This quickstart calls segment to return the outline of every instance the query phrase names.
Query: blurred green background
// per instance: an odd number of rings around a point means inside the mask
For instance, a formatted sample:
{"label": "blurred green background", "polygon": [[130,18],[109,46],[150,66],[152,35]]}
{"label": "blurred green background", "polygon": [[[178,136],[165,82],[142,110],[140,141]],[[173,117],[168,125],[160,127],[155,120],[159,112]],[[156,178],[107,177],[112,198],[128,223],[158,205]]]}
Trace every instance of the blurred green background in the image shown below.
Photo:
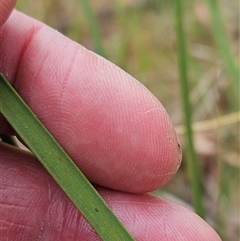
{"label": "blurred green background", "polygon": [[[185,140],[184,117],[182,106],[177,59],[177,45],[176,41],[174,1],[170,0],[100,0],[96,1],[78,0],[40,0],[33,2],[29,0],[19,0],[15,8],[47,24],[77,42],[107,58],[143,83],[163,104],[168,112],[179,135],[183,148],[183,162],[178,173],[165,187],[155,193],[193,208],[190,176],[186,160],[188,147]],[[236,81],[231,78],[227,70],[227,65],[222,56],[222,50],[215,42],[216,35],[214,31],[208,6],[204,0],[182,0],[183,10],[183,23],[186,48],[189,94],[193,125],[193,137],[202,191],[202,201],[205,214],[205,220],[219,233],[223,240],[239,240],[240,234],[240,213],[239,208],[240,186],[239,131],[239,75]],[[234,63],[239,69],[239,0],[218,0],[218,4],[225,33]]]}

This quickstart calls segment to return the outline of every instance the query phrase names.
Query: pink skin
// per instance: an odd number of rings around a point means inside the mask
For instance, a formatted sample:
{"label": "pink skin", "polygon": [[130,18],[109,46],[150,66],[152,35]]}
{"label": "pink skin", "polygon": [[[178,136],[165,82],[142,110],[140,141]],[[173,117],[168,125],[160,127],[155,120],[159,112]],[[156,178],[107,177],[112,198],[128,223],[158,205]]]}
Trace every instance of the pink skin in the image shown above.
{"label": "pink skin", "polygon": [[[99,192],[137,240],[176,240],[176,236],[182,240],[220,240],[216,233],[202,220],[194,213],[174,203],[146,194],[133,194],[114,191],[107,188],[128,192],[142,193],[153,190],[165,184],[176,172],[180,164],[181,152],[175,132],[167,113],[155,97],[133,78],[111,63],[82,47],[41,23],[14,10],[6,23],[0,28],[0,70],[59,142],[89,179],[94,183],[105,187],[98,188]],[[76,210],[34,157],[22,151],[0,144],[1,151],[0,162],[1,189],[0,202],[0,236],[9,240],[99,240]],[[1,23],[5,22],[13,7],[14,1],[0,0]],[[0,118],[0,133],[14,133],[1,115]]]}
{"label": "pink skin", "polygon": [[[64,194],[35,158],[30,154],[4,144],[0,144],[1,157],[0,168],[0,175],[2,179],[0,201],[1,205],[0,214],[0,232],[2,240],[26,241],[27,240],[48,240],[69,241],[82,240],[91,241],[100,240]],[[177,204],[149,194],[133,194],[120,192],[98,187],[97,189],[114,212],[137,241],[144,241],[148,240],[159,241],[163,240],[206,241],[219,241],[220,239],[212,228],[199,217],[191,211]]]}
{"label": "pink skin", "polygon": [[12,11],[16,3],[16,0],[1,0],[0,3],[0,28],[3,25],[8,18]]}
{"label": "pink skin", "polygon": [[90,180],[97,184],[111,188],[131,192],[144,192],[153,190],[165,184],[176,172],[180,163],[181,153],[173,126],[165,110],[155,97],[142,85],[126,73],[111,63],[93,53],[46,26],[22,14],[15,11],[2,28],[0,33],[1,43],[0,53],[1,57],[0,69],[31,108]]}

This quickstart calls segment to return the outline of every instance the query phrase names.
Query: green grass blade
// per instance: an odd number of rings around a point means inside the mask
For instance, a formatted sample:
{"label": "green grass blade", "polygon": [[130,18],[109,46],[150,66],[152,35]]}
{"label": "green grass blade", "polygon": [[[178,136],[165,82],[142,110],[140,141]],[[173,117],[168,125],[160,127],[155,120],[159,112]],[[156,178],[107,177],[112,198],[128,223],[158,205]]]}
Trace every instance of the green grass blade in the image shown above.
{"label": "green grass blade", "polygon": [[178,0],[175,0],[175,16],[176,32],[178,55],[178,64],[180,79],[180,83],[182,100],[184,112],[185,120],[186,135],[188,147],[188,169],[190,177],[192,192],[193,203],[196,213],[202,217],[204,216],[204,212],[202,204],[202,194],[200,180],[199,172],[198,170],[196,154],[194,148],[192,135],[191,116],[191,110],[189,98],[189,90],[187,76],[187,64],[185,46],[185,42],[183,29],[182,18],[182,2]]}
{"label": "green grass blade", "polygon": [[212,29],[214,39],[219,50],[221,51],[223,60],[225,64],[227,72],[231,78],[233,83],[235,84],[235,88],[232,89],[233,91],[236,95],[235,97],[239,98],[239,90],[240,86],[239,69],[236,65],[230,49],[230,46],[228,42],[222,21],[218,5],[218,1],[216,0],[205,0],[208,6],[211,19]]}
{"label": "green grass blade", "polygon": [[95,50],[95,52],[104,57],[106,57],[106,56],[102,43],[99,32],[97,24],[96,19],[93,14],[90,4],[88,0],[80,0],[85,15],[88,23],[91,36],[94,44]]}
{"label": "green grass blade", "polygon": [[94,188],[69,157],[34,114],[4,77],[0,73],[0,93],[1,99],[0,106],[0,110],[3,115],[36,156],[77,208],[101,238],[102,240],[111,241],[123,241],[134,240],[126,230],[101,197]]}

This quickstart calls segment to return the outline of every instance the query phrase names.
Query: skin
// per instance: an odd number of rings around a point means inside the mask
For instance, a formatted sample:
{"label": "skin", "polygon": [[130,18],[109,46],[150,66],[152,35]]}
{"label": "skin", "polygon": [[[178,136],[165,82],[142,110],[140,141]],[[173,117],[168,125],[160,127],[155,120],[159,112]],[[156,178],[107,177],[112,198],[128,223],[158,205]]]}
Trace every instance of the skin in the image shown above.
{"label": "skin", "polygon": [[[192,211],[170,201],[145,193],[162,186],[175,174],[180,164],[181,154],[177,137],[168,115],[158,100],[133,78],[114,65],[41,23],[14,10],[15,1],[0,0],[0,63],[0,70],[71,157],[88,178],[93,182],[100,193],[112,209],[136,240],[193,240],[216,241],[220,239],[213,229]],[[0,189],[0,240],[24,241],[29,240],[70,240],[87,240],[94,241],[99,239],[75,208],[33,155],[22,150],[0,143],[0,174],[1,178]],[[7,134],[14,133],[4,118],[0,115],[0,132]]]}

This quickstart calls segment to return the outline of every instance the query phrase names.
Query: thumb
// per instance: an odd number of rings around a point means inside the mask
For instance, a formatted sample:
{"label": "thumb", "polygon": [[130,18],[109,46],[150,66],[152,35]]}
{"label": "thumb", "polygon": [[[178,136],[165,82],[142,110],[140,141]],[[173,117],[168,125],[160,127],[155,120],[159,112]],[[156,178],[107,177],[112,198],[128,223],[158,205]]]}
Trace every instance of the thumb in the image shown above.
{"label": "thumb", "polygon": [[3,25],[8,18],[12,11],[16,3],[16,0],[0,0],[0,28]]}

